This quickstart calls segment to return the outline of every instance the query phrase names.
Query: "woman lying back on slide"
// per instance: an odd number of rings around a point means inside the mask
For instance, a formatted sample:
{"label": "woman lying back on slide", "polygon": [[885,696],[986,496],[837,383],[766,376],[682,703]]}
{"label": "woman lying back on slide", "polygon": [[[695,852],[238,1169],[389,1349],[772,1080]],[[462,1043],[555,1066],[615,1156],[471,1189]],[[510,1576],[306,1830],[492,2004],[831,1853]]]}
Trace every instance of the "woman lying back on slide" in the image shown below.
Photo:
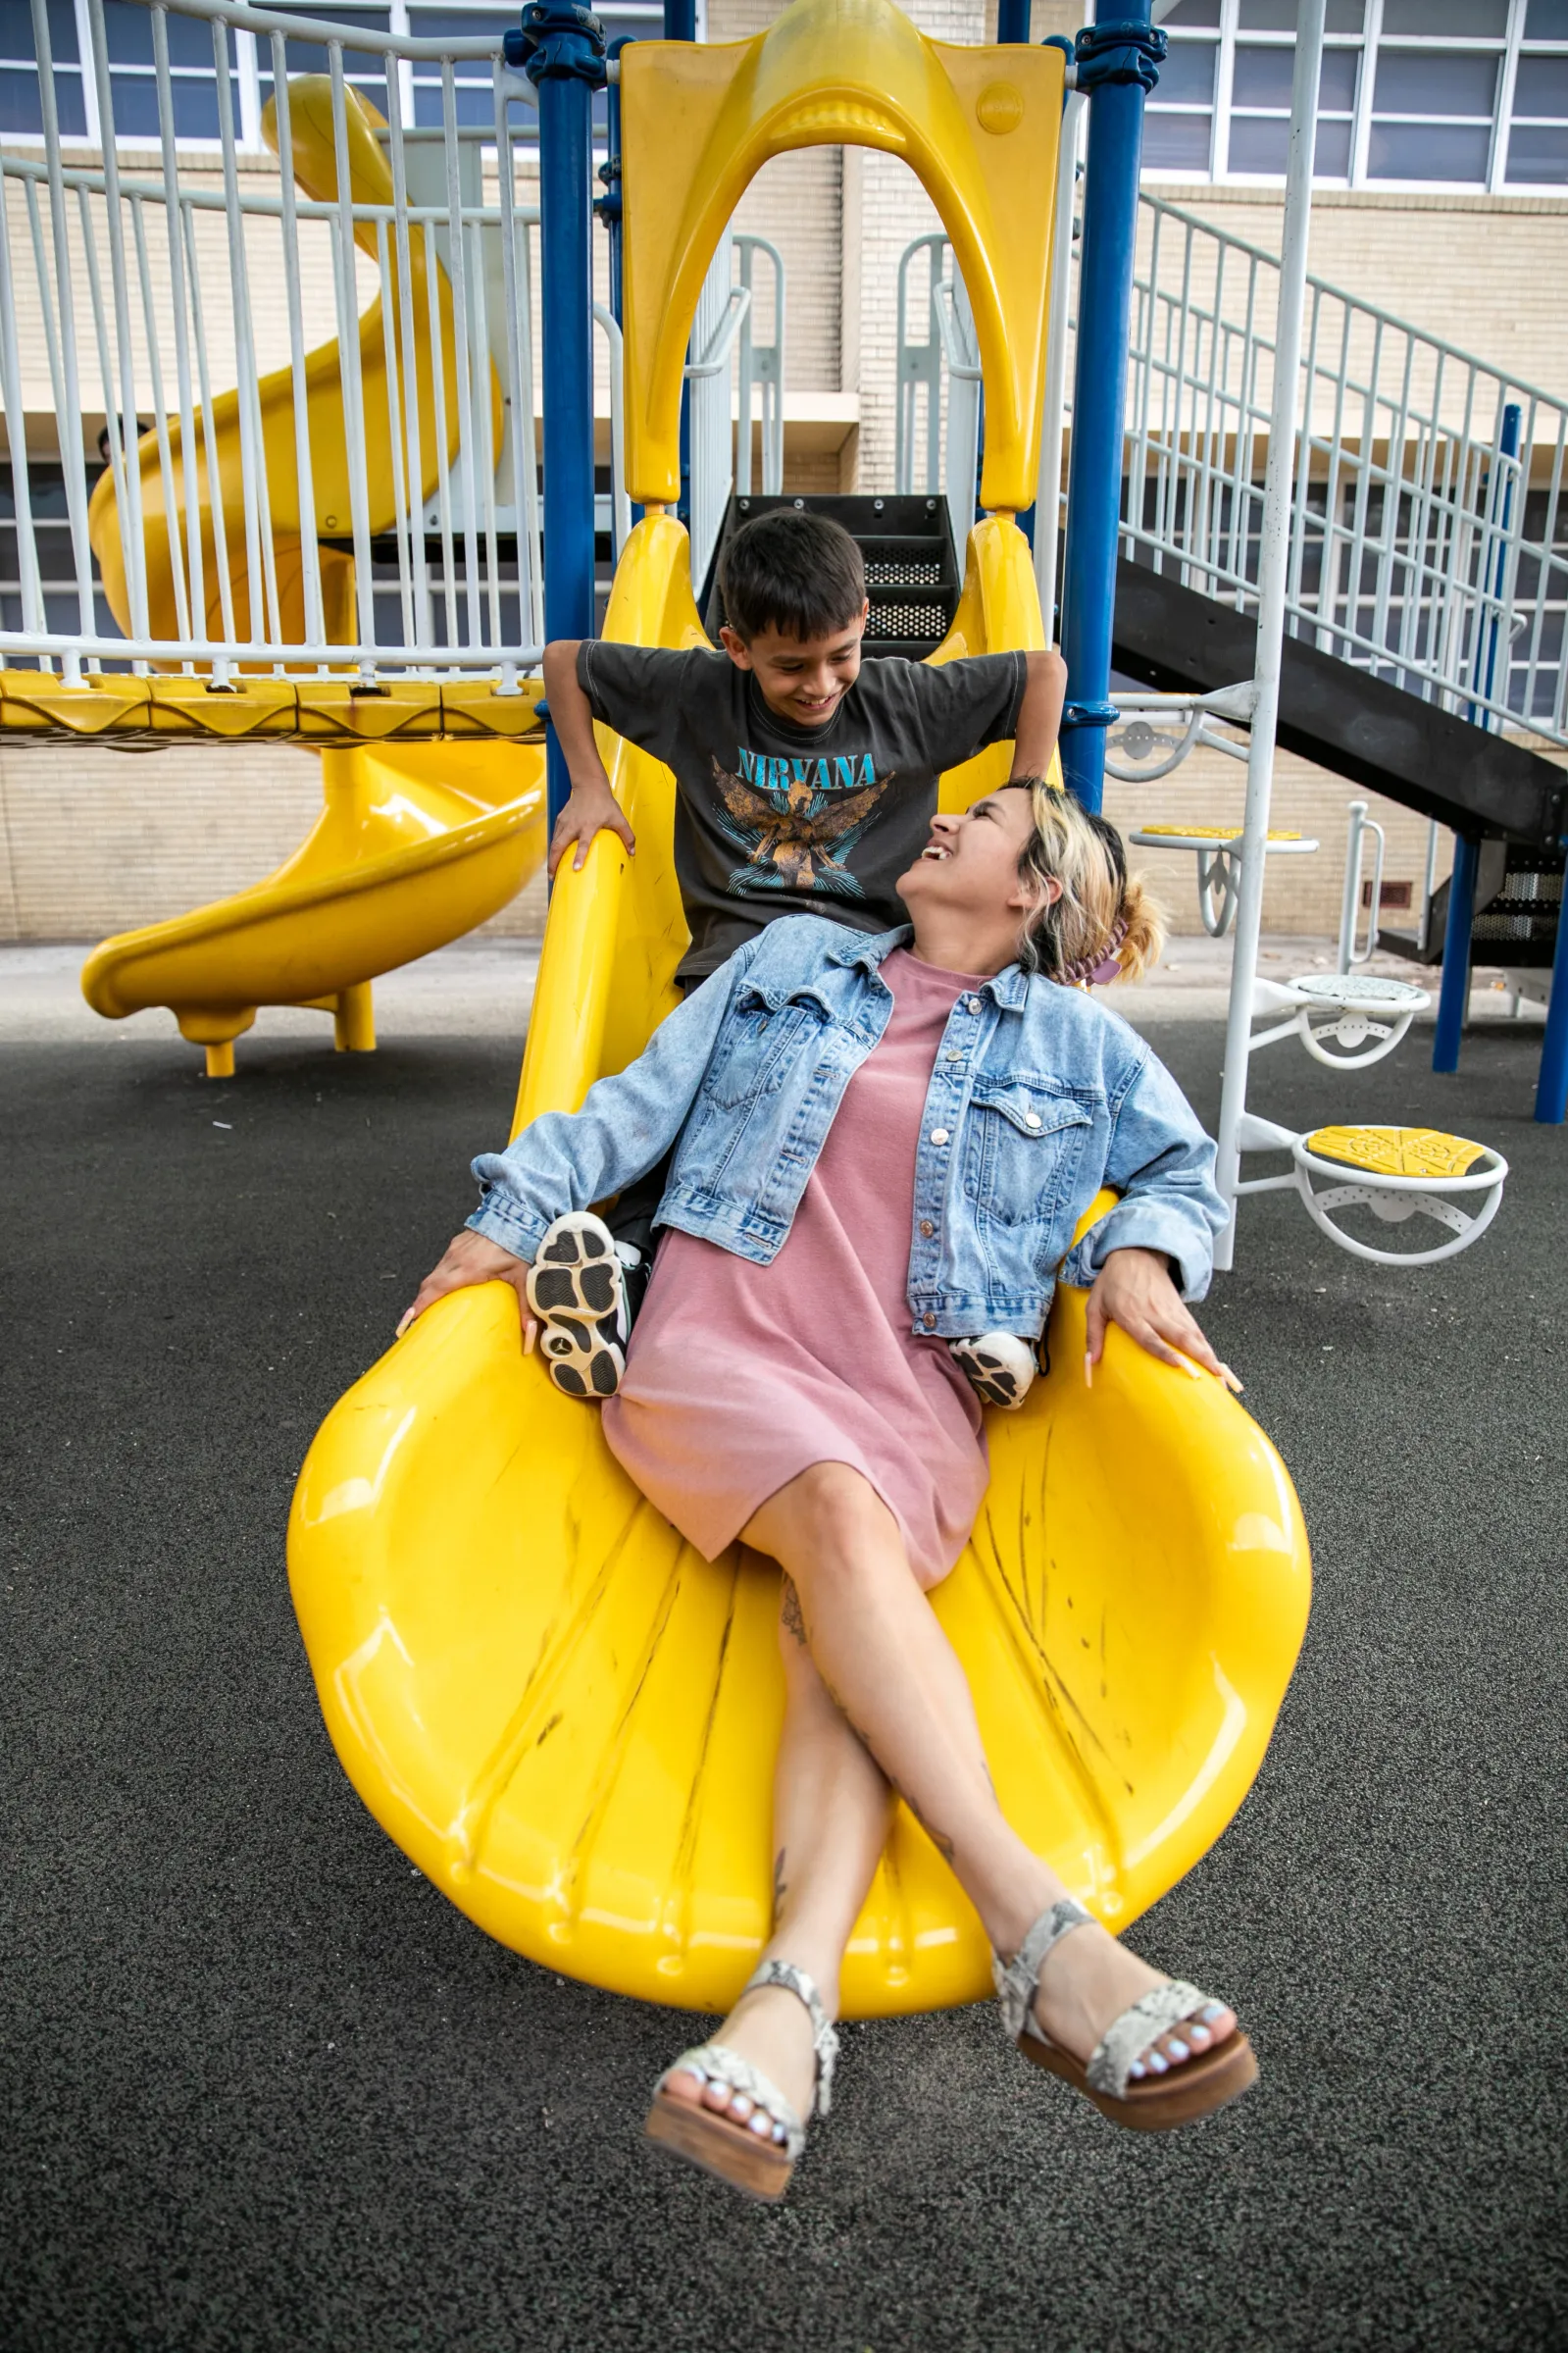
{"label": "woman lying back on slide", "polygon": [[[656,1507],[709,1559],[736,1539],[781,1564],[786,1707],[775,1787],[776,1919],[762,1963],[716,2040],[679,2058],[657,2086],[647,2127],[655,2139],[738,2186],[775,2199],[787,2185],[812,2101],[827,2112],[841,1961],[901,1794],[949,1862],[991,1937],[1004,2025],[1024,2055],[1065,2078],[1118,2123],[1157,2130],[1211,2112],[1246,2088],[1256,2063],[1231,2010],[1149,1969],[1104,1931],[1008,1826],[993,1793],[965,1676],[926,1598],[962,1552],[988,1483],[982,1412],[960,1343],[1037,1343],[1058,1270],[1089,1291],[1087,1380],[1112,1321],[1157,1357],[1230,1381],[1185,1304],[1204,1293],[1224,1210],[1212,1180],[1214,1150],[1174,1082],[1138,1037],[1073,980],[1139,970],[1158,949],[1158,917],[1126,868],[1115,830],[1037,781],[1023,780],[933,824],[929,845],[897,885],[914,929],[866,937],[804,914],[770,925],[668,1016],[636,1062],[591,1089],[580,1113],[538,1117],[507,1151],[478,1159],[482,1204],[424,1284],[404,1323],[456,1287],[507,1279],[552,1338],[592,1356],[594,1318],[617,1330],[614,1246],[588,1206],[633,1182],[676,1145],[652,1283],[603,1417],[609,1446]],[[1074,1227],[1103,1185],[1121,1201],[1075,1249]]]}

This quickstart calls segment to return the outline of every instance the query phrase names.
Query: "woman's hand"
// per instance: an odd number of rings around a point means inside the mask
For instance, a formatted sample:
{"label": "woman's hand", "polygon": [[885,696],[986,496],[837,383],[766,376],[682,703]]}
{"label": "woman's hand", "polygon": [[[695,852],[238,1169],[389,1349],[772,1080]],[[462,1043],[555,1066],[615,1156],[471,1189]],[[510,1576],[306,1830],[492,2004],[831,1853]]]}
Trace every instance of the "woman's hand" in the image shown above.
{"label": "woman's hand", "polygon": [[477,1232],[467,1228],[453,1239],[435,1267],[425,1278],[414,1301],[401,1317],[395,1333],[399,1339],[435,1301],[459,1289],[497,1280],[509,1283],[517,1294],[524,1330],[524,1354],[531,1351],[536,1328],[526,1298],[527,1262]]}
{"label": "woman's hand", "polygon": [[1242,1386],[1231,1369],[1222,1363],[1179,1294],[1164,1254],[1138,1248],[1113,1249],[1092,1285],[1087,1304],[1087,1345],[1085,1362],[1086,1382],[1091,1387],[1094,1366],[1101,1360],[1107,1324],[1118,1324],[1149,1354],[1199,1378],[1201,1366],[1239,1395]]}

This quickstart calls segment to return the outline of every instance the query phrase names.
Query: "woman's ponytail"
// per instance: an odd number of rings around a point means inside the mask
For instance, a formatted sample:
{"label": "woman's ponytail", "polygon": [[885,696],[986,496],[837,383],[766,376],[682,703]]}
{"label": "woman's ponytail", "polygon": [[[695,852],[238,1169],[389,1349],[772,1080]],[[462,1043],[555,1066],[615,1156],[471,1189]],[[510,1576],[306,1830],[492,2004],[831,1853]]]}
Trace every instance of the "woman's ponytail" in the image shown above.
{"label": "woman's ponytail", "polygon": [[[1165,936],[1162,910],[1137,878],[1128,878],[1122,837],[1107,819],[1087,812],[1064,792],[1037,779],[1013,780],[1031,791],[1035,829],[1019,859],[1019,873],[1038,892],[1038,904],[1029,919],[1020,946],[1020,963],[1067,985],[1103,982],[1119,976],[1137,980],[1158,958]],[[1048,884],[1055,881],[1059,895],[1048,900]]]}

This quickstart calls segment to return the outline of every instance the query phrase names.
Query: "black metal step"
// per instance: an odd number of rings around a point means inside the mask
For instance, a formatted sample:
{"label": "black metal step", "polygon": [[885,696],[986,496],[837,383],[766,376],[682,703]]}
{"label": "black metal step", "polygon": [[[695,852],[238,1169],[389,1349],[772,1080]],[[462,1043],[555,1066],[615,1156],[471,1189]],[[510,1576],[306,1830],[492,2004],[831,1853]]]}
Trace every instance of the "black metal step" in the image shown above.
{"label": "black metal step", "polygon": [[[1472,933],[1472,961],[1523,970],[1552,965],[1564,890],[1565,854],[1492,838],[1481,844]],[[1420,934],[1378,928],[1378,946],[1426,964],[1442,964],[1450,892],[1446,879],[1434,894]]]}
{"label": "black metal step", "polygon": [[862,651],[867,658],[894,655],[925,660],[946,637],[963,584],[944,500],[923,494],[878,496],[829,493],[732,496],[697,604],[706,630],[715,642],[724,616],[717,587],[719,563],[726,541],[737,528],[757,515],[787,507],[821,513],[841,524],[860,544],[866,565],[870,614]]}
{"label": "black metal step", "polygon": [[[1284,747],[1473,839],[1494,836],[1558,855],[1568,821],[1568,776],[1551,761],[1290,636],[1285,641],[1278,739]],[[1118,564],[1112,662],[1125,675],[1160,691],[1206,691],[1252,678],[1255,654],[1255,619],[1183,586],[1177,579],[1124,558]]]}

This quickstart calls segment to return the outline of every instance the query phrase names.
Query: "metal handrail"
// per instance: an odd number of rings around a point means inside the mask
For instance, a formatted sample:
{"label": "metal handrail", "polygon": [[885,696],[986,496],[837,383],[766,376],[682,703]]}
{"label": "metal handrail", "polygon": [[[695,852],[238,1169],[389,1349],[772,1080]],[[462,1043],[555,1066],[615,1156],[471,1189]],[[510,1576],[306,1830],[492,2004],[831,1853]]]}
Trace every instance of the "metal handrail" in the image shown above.
{"label": "metal handrail", "polygon": [[[0,392],[7,418],[21,629],[0,629],[0,654],[80,679],[84,665],[176,668],[226,683],[235,667],[510,675],[536,662],[543,632],[532,315],[538,210],[517,200],[536,133],[509,123],[518,78],[499,57],[498,35],[415,38],[222,0],[150,0],[153,68],[159,171],[122,171],[113,134],[89,166],[66,163],[54,92],[48,0],[32,0],[43,139],[0,156]],[[220,183],[193,187],[176,127],[167,19],[170,13],[212,26],[219,137],[200,163]],[[304,40],[326,50],[337,195],[314,200],[296,187],[287,44]],[[242,173],[227,36],[235,27],[264,41],[258,65],[276,99],[278,179]],[[95,593],[86,435],[101,415],[125,565],[124,637]],[[373,61],[388,120],[373,129],[390,168],[392,202],[355,202],[347,172],[355,78]],[[104,125],[113,126],[113,88],[103,0],[85,0],[82,68]],[[323,539],[352,550],[354,619],[329,628]],[[456,64],[489,64],[491,123],[458,125]],[[413,126],[401,66],[437,65],[441,124]],[[42,462],[64,482],[64,526],[43,516],[31,491]],[[58,460],[29,453],[25,419],[35,410],[59,419]],[[308,362],[336,330],[341,411]],[[298,514],[297,552],[279,565],[274,517]],[[341,467],[340,508],[320,512],[324,462]],[[631,522],[618,456],[613,519],[618,544]],[[229,424],[209,435],[201,424],[227,396]],[[279,367],[292,424],[274,415]],[[620,373],[611,354],[612,442]]]}
{"label": "metal handrail", "polygon": [[731,285],[725,312],[709,338],[700,360],[686,363],[683,376],[689,381],[700,381],[715,378],[726,372],[743,321],[749,313],[752,300],[750,287],[742,285]]}

